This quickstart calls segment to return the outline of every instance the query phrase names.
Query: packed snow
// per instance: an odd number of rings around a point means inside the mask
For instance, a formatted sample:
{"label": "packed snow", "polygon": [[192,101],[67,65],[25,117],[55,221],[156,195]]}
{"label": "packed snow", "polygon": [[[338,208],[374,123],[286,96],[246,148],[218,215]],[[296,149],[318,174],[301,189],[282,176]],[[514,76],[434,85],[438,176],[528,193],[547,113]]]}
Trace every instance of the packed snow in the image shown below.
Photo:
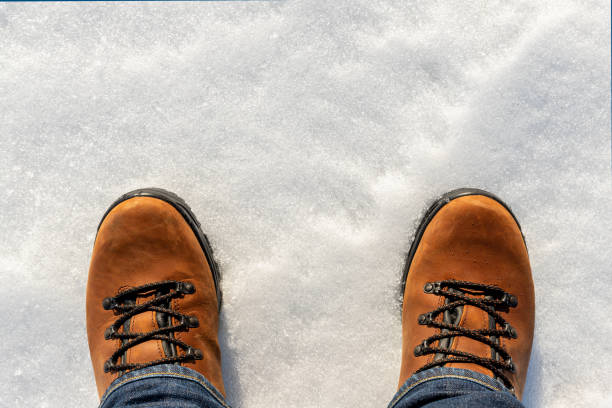
{"label": "packed snow", "polygon": [[535,280],[537,300],[536,334],[525,399],[527,407],[612,407],[611,363],[612,209],[610,139],[610,3],[606,1],[339,1],[322,0],[261,2],[1,4],[0,9],[0,311],[3,317],[0,407],[95,407],[97,400],[84,325],[86,275],[98,221],[112,200],[134,188],[156,186],[175,191],[191,205],[211,240],[222,271],[223,304],[221,338],[228,401],[235,407],[385,407],[396,391],[401,355],[401,324],[398,288],[404,257],[419,218],[431,200],[450,189],[469,186],[487,189],[502,197],[514,209],[526,236]]}

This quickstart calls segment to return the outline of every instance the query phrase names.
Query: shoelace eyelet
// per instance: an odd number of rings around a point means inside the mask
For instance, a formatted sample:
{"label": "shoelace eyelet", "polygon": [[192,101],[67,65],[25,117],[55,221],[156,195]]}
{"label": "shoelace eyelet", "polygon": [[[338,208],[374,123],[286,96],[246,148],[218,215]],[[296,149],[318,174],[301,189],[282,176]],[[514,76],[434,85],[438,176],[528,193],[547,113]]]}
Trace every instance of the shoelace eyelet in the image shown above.
{"label": "shoelace eyelet", "polygon": [[195,316],[189,316],[187,320],[188,326],[190,328],[195,328],[199,327],[199,321],[197,317]]}
{"label": "shoelace eyelet", "polygon": [[425,325],[430,324],[433,320],[431,313],[425,313],[418,316],[418,323],[421,325]]}
{"label": "shoelace eyelet", "polygon": [[427,282],[424,287],[424,293],[431,294],[438,294],[441,289],[441,284],[438,282]]}
{"label": "shoelace eyelet", "polygon": [[514,364],[512,359],[511,358],[507,360],[506,361],[507,366],[508,364],[508,368],[512,373],[516,372],[516,368]]}
{"label": "shoelace eyelet", "polygon": [[175,291],[181,294],[191,294],[195,293],[195,287],[192,283],[188,282],[177,282],[176,288]]}
{"label": "shoelace eyelet", "polygon": [[111,326],[107,328],[104,333],[104,337],[107,341],[108,340],[112,339],[115,334],[116,334],[116,330],[114,326]]}
{"label": "shoelace eyelet", "polygon": [[504,330],[508,335],[509,337],[514,339],[518,338],[517,330],[508,323],[506,323],[505,327],[504,325]]}
{"label": "shoelace eyelet", "polygon": [[108,297],[103,299],[102,304],[104,310],[110,310],[117,306],[117,303],[114,297]]}
{"label": "shoelace eyelet", "polygon": [[508,307],[513,307],[513,308],[518,306],[518,301],[517,297],[511,294],[505,293],[502,298],[501,301],[505,303]]}
{"label": "shoelace eyelet", "polygon": [[187,350],[185,355],[190,358],[196,359],[197,360],[201,360],[203,357],[202,351],[196,348],[191,347],[188,349]]}

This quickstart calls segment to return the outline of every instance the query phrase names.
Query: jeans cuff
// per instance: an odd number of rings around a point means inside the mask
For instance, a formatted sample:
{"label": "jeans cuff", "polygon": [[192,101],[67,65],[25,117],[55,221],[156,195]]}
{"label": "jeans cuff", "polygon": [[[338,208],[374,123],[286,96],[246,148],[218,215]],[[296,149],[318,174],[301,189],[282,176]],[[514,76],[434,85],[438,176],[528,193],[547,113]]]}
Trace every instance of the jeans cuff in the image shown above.
{"label": "jeans cuff", "polygon": [[112,393],[118,390],[122,387],[133,382],[144,380],[150,378],[158,378],[163,377],[179,379],[193,382],[203,387],[205,391],[220,403],[224,408],[231,408],[225,400],[222,394],[200,373],[192,369],[178,365],[170,364],[164,364],[144,368],[128,372],[114,380],[107,389],[101,399],[99,407],[102,408],[105,402]]}
{"label": "jeans cuff", "polygon": [[426,382],[431,381],[448,378],[459,380],[468,381],[478,384],[493,391],[504,392],[514,395],[509,389],[505,387],[503,383],[487,375],[477,372],[471,370],[447,367],[435,367],[424,371],[413,374],[400,388],[387,408],[393,408],[405,395],[416,387]]}

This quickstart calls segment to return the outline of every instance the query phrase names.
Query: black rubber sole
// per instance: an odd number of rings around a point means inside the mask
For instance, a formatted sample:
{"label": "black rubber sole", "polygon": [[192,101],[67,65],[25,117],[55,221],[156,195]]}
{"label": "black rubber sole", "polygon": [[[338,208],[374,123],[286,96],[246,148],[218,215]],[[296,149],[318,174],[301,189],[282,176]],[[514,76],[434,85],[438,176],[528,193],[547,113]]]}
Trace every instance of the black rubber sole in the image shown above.
{"label": "black rubber sole", "polygon": [[495,195],[484,190],[473,188],[460,188],[446,193],[432,203],[423,217],[417,229],[405,261],[401,283],[401,294],[400,298],[403,299],[403,295],[405,291],[405,286],[410,266],[424,232],[426,228],[436,214],[447,204],[453,200],[461,197],[473,195],[480,195],[488,197],[498,202],[507,209],[514,219],[520,231],[524,242],[525,239],[518,221],[516,217],[508,205]]}
{"label": "black rubber sole", "polygon": [[184,200],[174,193],[160,188],[143,188],[128,192],[112,203],[103,216],[98,226],[97,230],[99,230],[100,226],[111,210],[119,204],[134,197],[149,197],[158,199],[166,202],[172,205],[184,218],[196,236],[201,247],[204,253],[212,273],[218,301],[219,310],[222,302],[222,296],[220,288],[220,280],[221,278],[218,266],[213,256],[213,251],[208,239],[201,229],[201,225],[190,208]]}

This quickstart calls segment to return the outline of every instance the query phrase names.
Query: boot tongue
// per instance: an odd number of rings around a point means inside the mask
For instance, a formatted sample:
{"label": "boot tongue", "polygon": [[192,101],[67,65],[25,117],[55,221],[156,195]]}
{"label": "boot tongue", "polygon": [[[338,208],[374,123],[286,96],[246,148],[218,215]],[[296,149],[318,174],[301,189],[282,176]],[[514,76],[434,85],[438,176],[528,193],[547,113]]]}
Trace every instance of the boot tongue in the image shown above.
{"label": "boot tongue", "polygon": [[[459,306],[452,309],[444,311],[441,317],[442,321],[446,324],[454,326],[458,326],[460,324],[463,314],[464,306]],[[438,347],[448,349],[452,346],[455,337],[449,337],[439,340]],[[445,355],[441,353],[436,353],[434,359],[436,361],[441,359],[445,357]],[[460,291],[455,289],[449,288],[448,291],[452,293],[461,293]],[[453,301],[447,298],[445,300],[445,305],[447,305]],[[446,329],[442,329],[440,332],[444,334],[450,331]]]}
{"label": "boot tongue", "polygon": [[[444,323],[455,326],[459,326],[467,329],[478,330],[490,328],[492,323],[495,328],[495,322],[489,314],[480,308],[470,305],[463,305],[444,312],[442,318]],[[491,347],[479,341],[463,336],[456,336],[449,338],[439,340],[439,348],[446,348],[468,353],[485,358],[495,358]],[[494,374],[488,369],[473,363],[448,363],[444,365],[448,367],[466,369],[479,372],[494,378]],[[468,294],[463,291],[457,289],[449,288],[448,291],[454,293],[460,293],[472,297],[479,297],[484,298],[483,295]],[[437,353],[433,360],[438,360],[445,357],[442,353]],[[446,298],[445,304],[451,303],[454,300]],[[448,333],[448,330],[442,329],[442,333]]]}
{"label": "boot tongue", "polygon": [[[122,357],[121,362],[129,364],[142,364],[157,360],[166,357],[161,340],[148,340],[129,348]],[[124,332],[126,328],[132,333],[147,333],[156,330],[161,326],[158,323],[158,316],[160,313],[150,311],[146,311],[138,314],[130,318],[123,327]],[[152,299],[152,297],[145,297],[135,299],[135,304],[142,304]]]}

